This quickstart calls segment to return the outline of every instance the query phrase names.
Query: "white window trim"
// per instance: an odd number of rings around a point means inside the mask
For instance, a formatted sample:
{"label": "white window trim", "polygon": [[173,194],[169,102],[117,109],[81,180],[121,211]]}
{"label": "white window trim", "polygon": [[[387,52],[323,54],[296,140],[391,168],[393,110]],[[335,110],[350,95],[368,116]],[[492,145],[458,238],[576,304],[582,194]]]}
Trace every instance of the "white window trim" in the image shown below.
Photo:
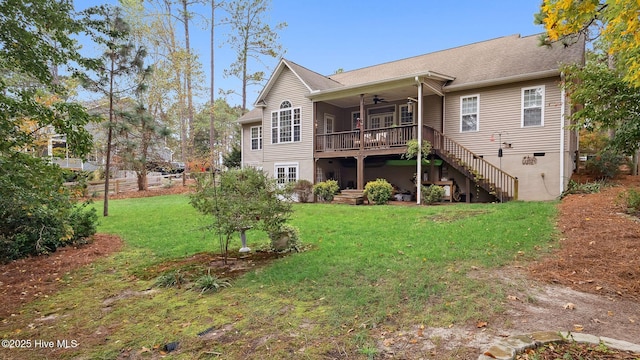
{"label": "white window trim", "polygon": [[[545,104],[546,92],[545,85],[538,85],[536,86],[526,87],[521,89],[521,128],[544,127],[545,109]],[[526,90],[533,90],[539,88],[542,90],[541,113],[541,120],[539,125],[529,125],[525,126],[524,121],[524,114],[525,110],[524,103],[524,95]]]}
{"label": "white window trim", "polygon": [[[357,114],[361,114],[360,113],[359,109],[358,111],[352,111],[351,114],[351,130],[357,130],[357,124],[358,123],[354,122],[354,116]],[[358,116],[361,120],[362,123],[362,117],[359,115]]]}
{"label": "white window trim", "polygon": [[[387,104],[369,108],[367,110],[367,120],[365,126],[365,130],[371,129],[371,116],[377,116],[392,115],[393,119],[392,126],[397,123],[397,106],[394,104]],[[383,109],[386,108],[394,108],[387,112],[375,114],[372,115],[371,112],[378,109]],[[383,123],[381,123],[379,128],[385,128]]]}
{"label": "white window trim", "polygon": [[[414,112],[409,113],[408,110],[408,108],[409,106],[405,104],[406,105],[400,105],[398,109],[398,124],[402,126],[402,125],[406,125],[415,124],[415,117],[413,114],[415,113],[415,109],[417,106],[417,104],[414,104]],[[402,110],[405,109],[406,109],[406,113],[411,114],[412,122],[410,123],[402,123]]]}
{"label": "white window trim", "polygon": [[[295,181],[299,180],[300,178],[300,174],[299,163],[297,162],[292,162],[288,163],[275,163],[274,166],[274,178],[277,183],[278,179],[278,168],[285,168],[286,170],[285,175],[288,180],[288,169],[292,167],[296,167],[296,177]],[[285,185],[283,184],[277,184],[280,185]]]}
{"label": "white window trim", "polygon": [[[262,150],[263,146],[263,135],[262,128],[261,124],[256,126],[251,126],[249,131],[250,137],[250,147],[251,151],[257,151]],[[254,127],[258,129],[258,137],[256,138],[258,141],[258,148],[254,149],[253,146],[253,139],[254,141],[253,132]]]}
{"label": "white window trim", "polygon": [[[480,131],[480,94],[474,94],[470,95],[460,96],[460,104],[459,129],[460,133],[471,133]],[[463,114],[463,100],[467,98],[477,98],[476,119],[476,130],[463,130],[463,115],[470,115],[468,114]]]}
{"label": "white window trim", "polygon": [[[287,108],[278,108],[277,110],[271,111],[271,115],[269,119],[270,127],[271,145],[285,144],[289,144],[293,143],[302,142],[303,137],[302,128],[302,107],[294,107],[292,106]],[[280,138],[280,113],[287,110],[291,110],[291,141],[282,141]],[[278,124],[277,129],[278,137],[277,142],[274,143],[273,134],[273,116],[274,112],[278,114],[277,121]],[[295,140],[295,113],[297,109],[300,115],[298,127],[299,127],[300,136],[300,140]],[[280,107],[284,102],[288,102],[291,106],[292,102],[288,100],[284,100],[280,103]]]}
{"label": "white window trim", "polygon": [[[324,119],[323,127],[322,132],[323,130],[323,134],[330,134],[335,132],[335,116],[332,114],[328,113],[324,113],[323,121]],[[331,133],[327,132],[327,124],[331,122]]]}

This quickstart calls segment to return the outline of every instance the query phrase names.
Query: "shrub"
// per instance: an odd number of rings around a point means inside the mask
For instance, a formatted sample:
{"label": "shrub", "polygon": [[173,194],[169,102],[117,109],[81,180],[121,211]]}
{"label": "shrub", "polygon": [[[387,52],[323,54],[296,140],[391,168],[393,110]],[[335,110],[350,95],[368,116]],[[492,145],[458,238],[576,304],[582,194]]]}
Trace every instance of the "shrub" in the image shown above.
{"label": "shrub", "polygon": [[98,216],[95,208],[85,209],[89,203],[84,203],[81,205],[76,207],[71,213],[69,218],[71,226],[74,230],[72,241],[75,243],[86,243],[86,239],[92,236],[96,233],[97,229]]}
{"label": "shrub", "polygon": [[640,215],[640,190],[630,189],[625,192],[621,194],[625,202],[626,207],[629,214],[634,215]]}
{"label": "shrub", "polygon": [[210,274],[210,268],[206,274],[196,279],[194,286],[195,289],[200,290],[201,293],[210,292],[214,292],[222,288],[231,286],[231,283],[226,279],[222,279]]}
{"label": "shrub", "polygon": [[295,184],[293,188],[293,193],[296,194],[298,201],[302,203],[306,203],[312,201],[311,197],[313,193],[313,185],[310,181],[303,179],[299,179]]}
{"label": "shrub", "polygon": [[180,288],[187,280],[184,274],[178,269],[164,273],[157,278],[155,284],[156,287],[175,287]]}
{"label": "shrub", "polygon": [[624,164],[626,161],[624,156],[612,150],[605,150],[589,160],[585,163],[585,167],[588,173],[602,179],[613,179],[620,171],[620,166]]}
{"label": "shrub", "polygon": [[23,257],[53,252],[59,247],[92,235],[95,231],[97,217],[94,210],[88,210],[83,206],[78,206],[73,192],[63,186],[64,174],[58,166],[48,164],[45,160],[32,157],[31,155],[18,153],[11,162],[0,154],[0,168],[3,175],[0,178],[0,263]]}
{"label": "shrub", "polygon": [[313,194],[317,196],[320,200],[329,202],[333,200],[334,196],[338,193],[340,189],[336,180],[325,180],[327,181],[317,183],[313,188]]}
{"label": "shrub", "polygon": [[379,205],[387,203],[391,197],[393,192],[393,187],[387,180],[383,179],[376,179],[378,180],[368,182],[365,186],[364,190],[364,194],[367,198],[367,199],[375,204]]}
{"label": "shrub", "polygon": [[432,185],[428,186],[422,186],[421,190],[422,194],[422,204],[430,205],[439,202],[441,202],[445,194],[445,190],[443,187],[436,185]]}
{"label": "shrub", "polygon": [[603,181],[599,181],[584,183],[579,183],[573,180],[570,180],[565,191],[561,194],[560,199],[570,194],[587,194],[596,193],[600,192],[601,188],[605,185]]}
{"label": "shrub", "polygon": [[[418,143],[417,139],[412,139],[407,141],[407,148],[405,153],[402,157],[406,159],[412,159],[417,157],[418,151]],[[427,159],[428,156],[432,150],[432,146],[430,142],[426,140],[422,140],[422,145],[421,154],[423,159]]]}

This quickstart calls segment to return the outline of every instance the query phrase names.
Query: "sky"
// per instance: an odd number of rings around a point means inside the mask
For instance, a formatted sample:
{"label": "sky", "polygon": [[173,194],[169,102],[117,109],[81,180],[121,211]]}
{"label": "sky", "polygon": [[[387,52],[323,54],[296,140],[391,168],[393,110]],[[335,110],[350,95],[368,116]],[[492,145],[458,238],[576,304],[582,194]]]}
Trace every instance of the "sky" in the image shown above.
{"label": "sky", "polygon": [[[272,0],[270,13],[265,15],[264,21],[272,25],[285,21],[288,26],[279,32],[285,58],[323,75],[329,75],[340,69],[347,71],[500,37],[518,34],[525,36],[543,32],[543,27],[533,24],[533,16],[539,9],[541,0],[313,0]],[[190,28],[192,49],[201,61],[206,78],[206,91],[195,100],[203,105],[208,99],[210,79],[210,28],[204,19],[211,19],[211,9],[206,6],[194,6],[193,10],[201,15],[194,18]],[[233,50],[223,43],[230,29],[220,26],[216,30],[215,67],[215,89],[234,90],[239,94],[241,87],[240,80],[232,77],[224,78],[223,71],[236,59]],[[269,76],[275,68],[279,59],[264,59],[267,67],[253,65],[249,71],[263,70]],[[76,9],[97,4],[117,4],[117,0],[76,0]],[[247,106],[251,108],[261,89],[258,85],[248,90]],[[233,105],[241,104],[240,96],[230,95],[226,100]],[[226,16],[220,8],[215,14],[218,20]]]}

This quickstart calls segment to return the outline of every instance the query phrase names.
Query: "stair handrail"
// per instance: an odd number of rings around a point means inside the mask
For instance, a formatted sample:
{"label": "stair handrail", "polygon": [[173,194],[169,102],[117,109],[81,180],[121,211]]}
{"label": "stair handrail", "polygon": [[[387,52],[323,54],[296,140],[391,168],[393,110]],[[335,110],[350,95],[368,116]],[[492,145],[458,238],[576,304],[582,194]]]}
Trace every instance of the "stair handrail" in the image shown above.
{"label": "stair handrail", "polygon": [[518,179],[484,159],[483,157],[474,153],[447,136],[436,130],[430,127],[425,127],[425,138],[431,142],[432,147],[432,151],[437,151],[450,157],[457,162],[460,167],[466,170],[476,183],[486,185],[486,189],[493,195],[501,201],[506,199],[513,200],[517,200],[518,196]]}

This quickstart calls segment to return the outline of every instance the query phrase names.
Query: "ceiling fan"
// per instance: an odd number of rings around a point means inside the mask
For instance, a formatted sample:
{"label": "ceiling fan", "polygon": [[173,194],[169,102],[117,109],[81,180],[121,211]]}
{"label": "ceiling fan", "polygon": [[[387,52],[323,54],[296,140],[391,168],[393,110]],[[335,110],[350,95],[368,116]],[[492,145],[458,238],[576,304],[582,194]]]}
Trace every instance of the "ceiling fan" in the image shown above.
{"label": "ceiling fan", "polygon": [[378,95],[374,95],[373,99],[372,99],[375,105],[376,104],[381,103],[385,103],[386,101],[382,98],[378,97]]}

